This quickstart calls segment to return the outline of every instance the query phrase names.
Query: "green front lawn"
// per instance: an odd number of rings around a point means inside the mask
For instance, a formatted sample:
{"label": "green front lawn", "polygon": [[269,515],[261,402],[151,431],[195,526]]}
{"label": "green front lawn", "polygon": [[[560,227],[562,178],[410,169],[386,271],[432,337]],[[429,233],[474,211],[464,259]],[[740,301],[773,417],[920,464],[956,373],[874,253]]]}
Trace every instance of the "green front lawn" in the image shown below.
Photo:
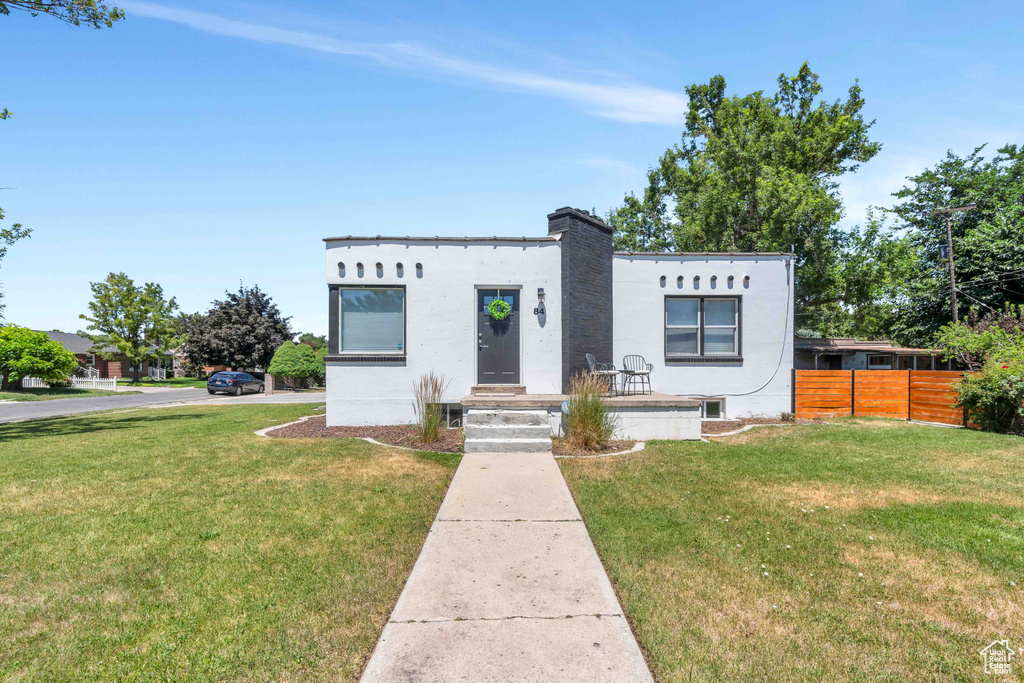
{"label": "green front lawn", "polygon": [[29,401],[36,401],[72,398],[93,397],[134,394],[142,393],[137,391],[125,391],[119,392],[103,390],[72,388],[47,388],[45,389],[24,389],[20,391],[6,392],[0,392],[0,400]]}
{"label": "green front lawn", "polygon": [[0,680],[37,681],[185,680],[354,680],[374,645],[427,534],[459,458],[454,455],[422,455],[345,439],[267,439],[251,432],[314,412],[311,405],[288,404],[177,408],[26,422],[0,428]]}
{"label": "green front lawn", "polygon": [[644,454],[613,458],[559,462],[655,673],[660,680],[985,680],[980,650],[994,640],[1008,638],[1015,648],[1024,645],[1024,439],[881,420],[843,420],[837,425],[766,427],[713,443],[652,443]]}
{"label": "green front lawn", "polygon": [[207,383],[207,379],[198,379],[185,377],[179,378],[169,378],[165,380],[154,380],[147,377],[141,377],[139,382],[135,383],[131,381],[131,375],[117,379],[119,385],[150,387],[175,388],[177,387],[194,388],[205,388]]}

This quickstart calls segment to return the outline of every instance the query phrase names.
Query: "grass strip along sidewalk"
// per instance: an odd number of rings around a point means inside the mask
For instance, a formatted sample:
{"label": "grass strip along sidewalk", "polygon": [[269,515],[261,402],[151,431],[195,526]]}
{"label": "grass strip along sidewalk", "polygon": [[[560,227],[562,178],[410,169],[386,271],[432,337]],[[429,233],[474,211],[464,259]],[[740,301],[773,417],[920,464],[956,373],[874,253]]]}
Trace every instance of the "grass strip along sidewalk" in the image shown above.
{"label": "grass strip along sidewalk", "polygon": [[713,443],[649,442],[641,455],[559,462],[658,680],[983,680],[981,648],[1006,637],[1014,648],[1024,647],[1024,439],[881,420],[841,420],[840,424],[757,429]]}
{"label": "grass strip along sidewalk", "polygon": [[118,392],[106,390],[54,387],[41,389],[26,389],[14,392],[0,392],[0,401],[15,401],[19,402],[30,401],[40,401],[71,398],[100,397],[143,393],[138,391],[124,391]]}
{"label": "grass strip along sidewalk", "polygon": [[429,455],[383,448],[352,439],[265,439],[251,432],[312,413],[313,405],[289,404],[160,409],[0,425],[0,680],[108,681],[113,680],[353,680],[371,651],[421,547],[459,459],[457,455]]}

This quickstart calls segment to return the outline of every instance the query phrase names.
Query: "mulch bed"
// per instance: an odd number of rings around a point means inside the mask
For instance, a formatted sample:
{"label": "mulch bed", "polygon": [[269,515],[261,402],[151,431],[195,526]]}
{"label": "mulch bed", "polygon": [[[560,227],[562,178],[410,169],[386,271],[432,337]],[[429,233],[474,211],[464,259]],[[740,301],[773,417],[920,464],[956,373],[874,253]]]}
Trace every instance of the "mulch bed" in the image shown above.
{"label": "mulch bed", "polygon": [[269,432],[267,436],[278,438],[335,438],[368,437],[386,444],[433,452],[462,453],[464,439],[462,431],[458,429],[442,429],[439,441],[428,443],[422,442],[415,427],[407,425],[366,426],[358,427],[340,426],[326,427],[326,416],[318,416],[299,423],[286,426]]}
{"label": "mulch bed", "polygon": [[552,439],[553,453],[555,455],[581,456],[614,453],[629,450],[635,445],[635,441],[609,441],[607,447],[601,451],[585,451],[572,449],[564,438],[557,438]]}

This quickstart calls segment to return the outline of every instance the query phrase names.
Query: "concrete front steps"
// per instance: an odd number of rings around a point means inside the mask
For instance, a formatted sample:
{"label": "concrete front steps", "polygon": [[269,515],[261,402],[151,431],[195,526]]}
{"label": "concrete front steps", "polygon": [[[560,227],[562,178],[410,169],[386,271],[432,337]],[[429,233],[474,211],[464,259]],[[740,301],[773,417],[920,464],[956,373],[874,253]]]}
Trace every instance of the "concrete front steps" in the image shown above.
{"label": "concrete front steps", "polygon": [[470,408],[465,416],[464,427],[465,440],[464,449],[466,453],[527,453],[550,452],[552,447],[550,423],[547,410],[491,408]]}

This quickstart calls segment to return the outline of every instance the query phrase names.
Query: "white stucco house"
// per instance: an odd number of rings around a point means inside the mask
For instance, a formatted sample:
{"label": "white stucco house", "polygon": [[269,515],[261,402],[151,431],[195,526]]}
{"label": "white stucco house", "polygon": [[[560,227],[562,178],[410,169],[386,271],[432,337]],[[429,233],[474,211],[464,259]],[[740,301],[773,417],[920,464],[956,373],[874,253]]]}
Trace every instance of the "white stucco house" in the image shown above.
{"label": "white stucco house", "polygon": [[[691,417],[775,416],[791,410],[793,354],[793,256],[782,253],[614,253],[611,227],[589,213],[565,207],[549,215],[547,235],[535,237],[421,237],[347,236],[326,238],[326,278],[329,295],[329,354],[327,358],[327,419],[329,425],[403,424],[413,420],[411,384],[431,369],[451,380],[449,406],[456,412],[476,394],[560,397],[571,375],[587,369],[585,353],[621,368],[624,355],[641,354],[652,365],[651,384],[658,397],[676,397]],[[511,315],[499,324],[486,309],[495,296],[511,305]]]}

